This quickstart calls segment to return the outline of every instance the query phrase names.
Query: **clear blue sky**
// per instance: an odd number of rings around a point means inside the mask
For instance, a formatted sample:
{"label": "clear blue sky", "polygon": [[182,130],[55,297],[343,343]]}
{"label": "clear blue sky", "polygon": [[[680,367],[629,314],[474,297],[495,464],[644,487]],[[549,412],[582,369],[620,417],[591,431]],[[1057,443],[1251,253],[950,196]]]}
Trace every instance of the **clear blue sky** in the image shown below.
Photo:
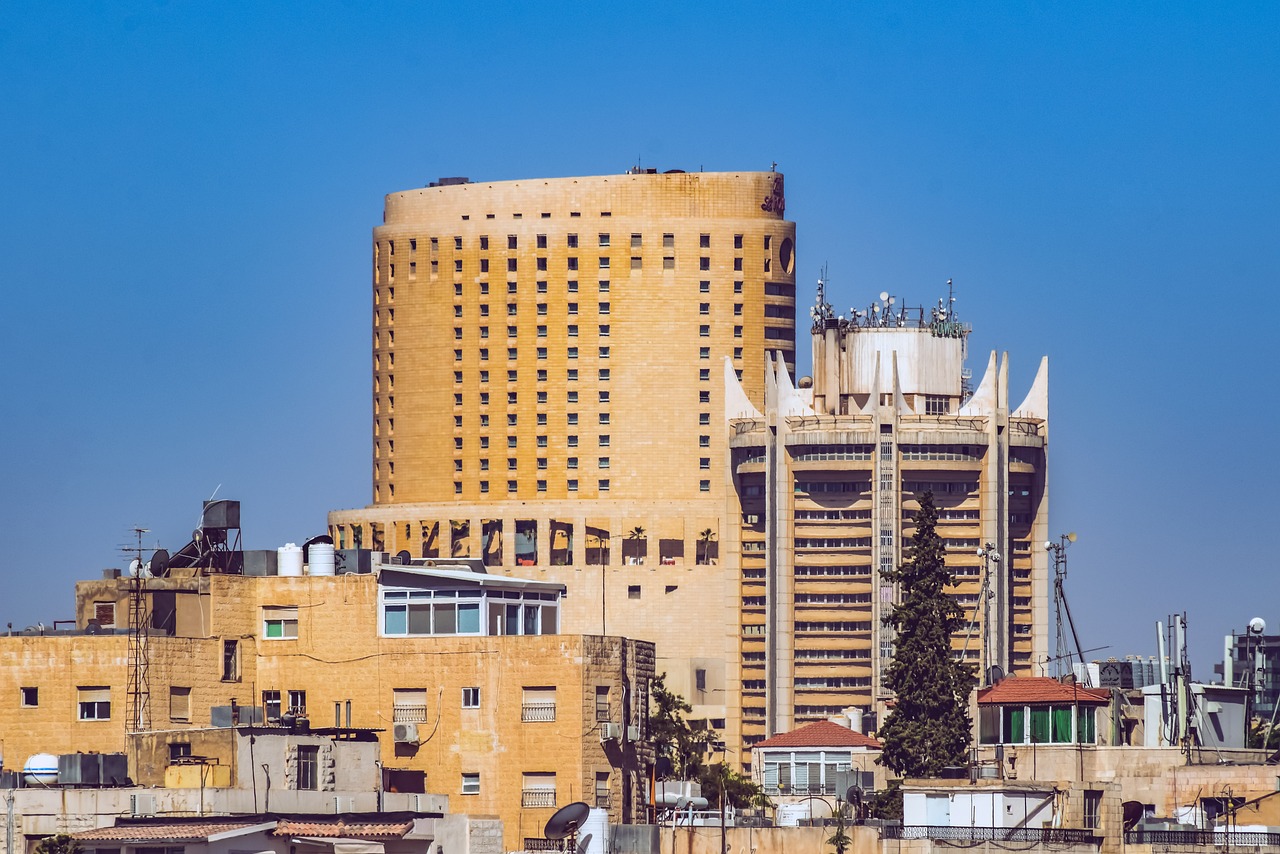
{"label": "clear blue sky", "polygon": [[150,527],[149,543],[182,546],[213,489],[243,502],[246,545],[263,549],[323,531],[326,511],[369,501],[369,238],[385,194],[450,174],[486,179],[616,173],[632,165],[711,170],[766,169],[775,159],[787,176],[788,216],[798,223],[798,273],[804,294],[828,261],[835,305],[864,304],[883,288],[916,303],[934,300],[953,277],[962,318],[974,324],[970,364],[979,375],[989,349],[1011,352],[1013,387],[1025,390],[1042,353],[1051,356],[1053,530],[1077,530],[1068,585],[1085,645],[1109,654],[1154,653],[1154,620],[1186,609],[1201,677],[1227,631],[1257,614],[1280,626],[1273,537],[1280,504],[1273,294],[1280,277],[1280,58],[1277,4],[897,3],[638,5],[99,2],[5,5],[0,15],[0,279],[3,294],[0,516],[4,521],[0,627],[72,616],[72,581],[118,565],[132,525]]}

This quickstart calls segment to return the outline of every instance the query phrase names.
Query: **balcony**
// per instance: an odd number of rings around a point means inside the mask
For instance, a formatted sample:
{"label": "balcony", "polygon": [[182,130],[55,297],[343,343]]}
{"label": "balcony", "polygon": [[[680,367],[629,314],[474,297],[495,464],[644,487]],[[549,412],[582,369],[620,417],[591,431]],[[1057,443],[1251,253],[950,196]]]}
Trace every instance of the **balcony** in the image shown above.
{"label": "balcony", "polygon": [[554,701],[536,701],[522,703],[521,722],[553,722],[556,718],[556,705]]}
{"label": "balcony", "polygon": [[393,707],[393,723],[423,723],[427,721],[427,707],[424,703],[414,705],[397,705]]}
{"label": "balcony", "polygon": [[522,791],[521,796],[521,804],[523,808],[548,808],[556,806],[556,794],[555,790],[540,789],[527,789]]}
{"label": "balcony", "polygon": [[1274,849],[1280,848],[1280,833],[1241,831],[1227,832],[1223,831],[1203,830],[1182,831],[1178,830],[1148,830],[1137,829],[1125,831],[1125,844],[1142,844],[1155,846],[1157,849],[1169,846],[1183,846],[1207,849],[1215,847],[1235,848]]}
{"label": "balcony", "polygon": [[892,826],[882,828],[883,838],[905,840],[937,840],[964,843],[995,842],[1071,845],[1100,845],[1101,835],[1094,830],[1078,828],[1024,827],[1008,827]]}

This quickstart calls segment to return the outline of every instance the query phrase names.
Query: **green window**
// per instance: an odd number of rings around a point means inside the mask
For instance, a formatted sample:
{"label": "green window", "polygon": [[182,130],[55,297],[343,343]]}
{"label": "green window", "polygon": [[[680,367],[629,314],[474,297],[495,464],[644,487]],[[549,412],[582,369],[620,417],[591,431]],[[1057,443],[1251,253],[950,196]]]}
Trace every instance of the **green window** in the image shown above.
{"label": "green window", "polygon": [[1003,715],[1003,724],[1004,742],[1011,744],[1021,744],[1025,742],[1025,709],[1021,707],[1006,706],[1002,707]]}
{"label": "green window", "polygon": [[1072,707],[1053,707],[1052,712],[1052,742],[1057,743],[1072,743]]}
{"label": "green window", "polygon": [[1096,743],[1096,724],[1095,717],[1096,709],[1091,706],[1081,706],[1078,712],[1078,742],[1086,744],[1091,744]]}
{"label": "green window", "polygon": [[1050,743],[1051,725],[1051,713],[1049,707],[1031,707],[1030,712],[1030,742],[1035,743]]}

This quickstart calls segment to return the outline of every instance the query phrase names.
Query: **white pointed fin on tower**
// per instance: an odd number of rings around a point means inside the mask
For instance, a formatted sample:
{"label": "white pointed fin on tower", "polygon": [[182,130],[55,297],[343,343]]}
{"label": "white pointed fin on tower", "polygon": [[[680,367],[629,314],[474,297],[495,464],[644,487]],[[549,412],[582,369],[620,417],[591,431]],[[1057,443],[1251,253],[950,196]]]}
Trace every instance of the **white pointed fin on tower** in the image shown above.
{"label": "white pointed fin on tower", "polygon": [[1022,402],[1013,412],[1013,417],[1042,419],[1047,420],[1048,416],[1048,356],[1043,356],[1037,373],[1028,393]]}
{"label": "white pointed fin on tower", "polygon": [[880,354],[877,349],[875,356],[875,368],[872,377],[868,398],[865,404],[861,409],[861,413],[867,415],[875,415],[879,406],[880,392]]}
{"label": "white pointed fin on tower", "polygon": [[992,351],[990,355],[987,368],[977,389],[958,411],[957,416],[989,416],[995,413],[997,401],[997,356],[996,351]]}
{"label": "white pointed fin on tower", "polygon": [[780,416],[785,417],[815,415],[815,411],[806,402],[803,397],[793,385],[790,378],[785,359],[781,351],[777,351],[773,366],[776,386],[778,390],[778,411]]}
{"label": "white pointed fin on tower", "polygon": [[914,411],[908,403],[902,393],[898,368],[898,354],[896,350],[892,352],[892,376],[894,407],[898,414],[914,414]]}
{"label": "white pointed fin on tower", "polygon": [[732,361],[729,357],[725,357],[724,362],[725,404],[725,413],[726,419],[750,418],[758,419],[762,417],[761,413],[751,402],[744,391],[733,367]]}

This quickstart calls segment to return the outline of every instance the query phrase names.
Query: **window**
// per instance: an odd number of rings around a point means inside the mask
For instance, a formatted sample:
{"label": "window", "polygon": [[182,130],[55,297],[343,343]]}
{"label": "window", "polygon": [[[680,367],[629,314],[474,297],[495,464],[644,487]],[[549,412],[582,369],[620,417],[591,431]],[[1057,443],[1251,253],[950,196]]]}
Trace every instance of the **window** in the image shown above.
{"label": "window", "polygon": [[[608,293],[610,290],[610,280],[599,280],[598,285],[598,289],[600,293]],[[576,288],[571,291],[572,292],[576,292]]]}
{"label": "window", "polygon": [[610,438],[611,438],[609,434],[600,434],[598,438],[598,446],[602,448],[609,447],[610,445]]}
{"label": "window", "polygon": [[[734,248],[738,250],[743,248],[743,234],[734,234]],[[766,248],[768,248],[767,244],[768,238],[766,236]]]}
{"label": "window", "polygon": [[418,723],[427,721],[427,689],[415,688],[405,688],[403,689],[393,689],[393,715],[392,719],[394,723]]}
{"label": "window", "polygon": [[603,426],[604,425],[610,425],[610,414],[606,412],[601,412],[603,413],[599,413],[599,424]]}
{"label": "window", "polygon": [[[743,259],[739,257],[734,259],[734,271],[741,271],[743,268]],[[767,272],[769,263],[767,258],[765,262]]]}
{"label": "window", "polygon": [[94,603],[94,619],[101,627],[111,627],[115,626],[115,615],[116,603],[112,601],[99,601]]}
{"label": "window", "polygon": [[478,709],[480,706],[480,687],[464,687],[462,690],[462,708],[467,709]]}
{"label": "window", "polygon": [[566,468],[571,469],[577,469],[578,465],[578,457],[568,457],[566,461]]}
{"label": "window", "polygon": [[610,721],[610,690],[609,686],[596,686],[595,690],[596,702],[595,701],[596,712],[595,719],[598,721]]}
{"label": "window", "polygon": [[710,480],[699,480],[699,488],[700,492],[710,492]]}
{"label": "window", "polygon": [[551,808],[557,806],[555,772],[542,772],[536,773],[524,772],[523,777],[521,804],[522,808]]}
{"label": "window", "polygon": [[675,258],[672,256],[663,256],[663,270],[675,270]]}
{"label": "window", "polygon": [[518,248],[518,239],[517,235],[508,235],[508,249],[513,250]]}
{"label": "window", "polygon": [[610,490],[610,483],[609,479],[598,479],[598,491],[602,492],[606,492]]}
{"label": "window", "polygon": [[704,324],[699,326],[699,333],[700,337],[710,337],[710,325]]}
{"label": "window", "polygon": [[191,688],[170,686],[170,720],[181,722],[190,721],[190,702]]}
{"label": "window", "polygon": [[[238,652],[238,640],[224,640],[223,645],[223,668],[222,681],[239,681]],[[460,439],[456,440],[460,443]]]}
{"label": "window", "polygon": [[567,350],[567,359],[578,359],[578,347],[568,347]]}
{"label": "window", "polygon": [[567,248],[578,248],[578,234],[567,234]]}
{"label": "window", "polygon": [[600,324],[598,331],[599,337],[610,337],[610,325],[606,324]]}
{"label": "window", "polygon": [[476,795],[480,794],[480,774],[477,772],[464,772],[461,776],[461,795]]}
{"label": "window", "polygon": [[710,248],[710,234],[700,234],[699,243],[700,248]]}
{"label": "window", "polygon": [[607,346],[602,346],[598,348],[598,358],[603,359],[608,359],[610,356],[610,348]]}
{"label": "window", "polygon": [[578,391],[567,391],[567,403],[572,404],[578,403]]}
{"label": "window", "polygon": [[537,234],[536,237],[536,248],[543,249],[547,248],[547,236],[544,234]]}
{"label": "window", "polygon": [[110,720],[111,715],[110,688],[106,686],[91,686],[77,688],[78,710],[78,719],[84,721]]}
{"label": "window", "polygon": [[297,749],[295,775],[295,789],[313,791],[319,789],[319,745],[299,745]]}
{"label": "window", "polygon": [[538,492],[546,492],[547,488],[547,481],[542,479],[541,479],[536,481],[536,487]]}
{"label": "window", "polygon": [[699,402],[705,404],[710,403],[710,390],[704,390],[699,392]]}
{"label": "window", "polygon": [[171,764],[177,761],[192,755],[191,744],[186,742],[170,742],[168,746],[169,759]]}
{"label": "window", "polygon": [[578,337],[578,324],[570,324],[567,328],[568,337]]}
{"label": "window", "polygon": [[610,457],[598,457],[598,467],[602,469],[606,469],[610,468]]}
{"label": "window", "polygon": [[638,249],[642,247],[642,234],[636,233],[631,233],[631,248]]}
{"label": "window", "polygon": [[706,360],[710,358],[710,347],[699,347],[699,358],[702,360]]}
{"label": "window", "polygon": [[609,381],[610,377],[610,369],[606,368],[601,368],[598,375],[601,382]]}
{"label": "window", "polygon": [[710,381],[710,370],[705,368],[699,370],[699,379],[702,381]]}
{"label": "window", "polygon": [[289,690],[287,693],[288,704],[287,711],[299,715],[305,715],[307,706],[306,701],[306,690]]}
{"label": "window", "polygon": [[556,686],[534,686],[523,688],[521,721],[526,722],[551,722],[556,720]]}
{"label": "window", "polygon": [[699,304],[699,314],[704,315],[708,315],[710,312],[710,304],[704,302]]}
{"label": "window", "polygon": [[628,585],[628,598],[637,600],[641,598],[642,588],[641,590],[641,585]]}
{"label": "window", "polygon": [[578,435],[569,435],[566,437],[567,447],[574,448],[578,447]]}
{"label": "window", "polygon": [[710,413],[699,413],[699,425],[710,425]]}
{"label": "window", "polygon": [[547,373],[546,369],[538,369],[536,373],[536,378],[538,382],[543,382],[547,381]]}
{"label": "window", "polygon": [[567,482],[567,491],[572,492],[578,492],[578,479],[569,479]]}
{"label": "window", "polygon": [[1085,829],[1100,829],[1101,805],[1103,792],[1099,790],[1086,790],[1084,794],[1082,824]]}
{"label": "window", "polygon": [[600,404],[608,404],[610,401],[610,392],[607,390],[598,391],[598,400]]}
{"label": "window", "polygon": [[642,269],[642,258],[639,256],[631,256],[631,270],[637,270]]}
{"label": "window", "polygon": [[610,269],[610,258],[607,256],[600,256],[598,263],[599,269],[603,270]]}
{"label": "window", "polygon": [[600,233],[598,236],[598,243],[599,247],[604,248],[610,247],[610,234],[606,233]]}
{"label": "window", "polygon": [[265,690],[261,695],[264,712],[264,718],[269,722],[279,721],[282,712],[281,701],[281,693],[277,690]]}
{"label": "window", "polygon": [[487,235],[479,237],[480,250],[487,251],[489,248],[489,239]]}
{"label": "window", "polygon": [[598,306],[598,310],[600,315],[606,315],[610,314],[610,302],[600,302]]}
{"label": "window", "polygon": [[710,470],[710,458],[706,457],[701,457],[699,460],[699,468],[702,470]]}
{"label": "window", "polygon": [[20,689],[21,699],[21,706],[25,708],[31,708],[38,707],[39,703],[38,698],[38,687],[23,687]]}

